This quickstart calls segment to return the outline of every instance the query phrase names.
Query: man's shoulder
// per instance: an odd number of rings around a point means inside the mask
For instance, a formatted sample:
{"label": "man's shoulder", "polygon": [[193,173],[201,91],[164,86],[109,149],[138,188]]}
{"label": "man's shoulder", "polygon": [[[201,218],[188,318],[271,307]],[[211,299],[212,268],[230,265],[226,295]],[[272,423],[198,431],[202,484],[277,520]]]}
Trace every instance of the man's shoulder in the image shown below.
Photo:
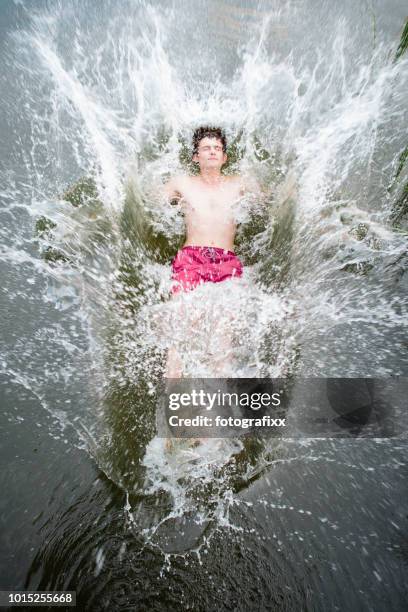
{"label": "man's shoulder", "polygon": [[229,184],[233,189],[240,188],[238,189],[242,190],[246,187],[245,186],[244,180],[242,176],[243,175],[237,174],[233,175],[230,175],[226,177]]}
{"label": "man's shoulder", "polygon": [[235,174],[237,175],[222,175],[222,183],[228,185],[233,186],[242,182],[242,178],[241,175]]}
{"label": "man's shoulder", "polygon": [[191,184],[193,177],[186,174],[178,174],[180,175],[175,175],[171,177],[170,181],[172,185],[179,188]]}
{"label": "man's shoulder", "polygon": [[168,198],[177,195],[179,196],[185,187],[186,183],[185,182],[185,175],[173,175],[168,178],[165,182],[163,186],[164,191]]}

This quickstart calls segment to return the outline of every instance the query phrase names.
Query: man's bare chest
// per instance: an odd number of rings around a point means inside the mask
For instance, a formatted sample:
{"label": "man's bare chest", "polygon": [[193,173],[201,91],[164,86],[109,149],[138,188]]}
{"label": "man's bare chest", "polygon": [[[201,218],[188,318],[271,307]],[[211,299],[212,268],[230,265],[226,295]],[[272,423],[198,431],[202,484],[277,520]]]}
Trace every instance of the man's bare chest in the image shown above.
{"label": "man's bare chest", "polygon": [[225,189],[211,190],[195,188],[183,190],[181,203],[186,210],[192,210],[206,212],[221,212],[225,213],[232,210],[235,203],[239,200],[240,196],[239,189],[223,188]]}

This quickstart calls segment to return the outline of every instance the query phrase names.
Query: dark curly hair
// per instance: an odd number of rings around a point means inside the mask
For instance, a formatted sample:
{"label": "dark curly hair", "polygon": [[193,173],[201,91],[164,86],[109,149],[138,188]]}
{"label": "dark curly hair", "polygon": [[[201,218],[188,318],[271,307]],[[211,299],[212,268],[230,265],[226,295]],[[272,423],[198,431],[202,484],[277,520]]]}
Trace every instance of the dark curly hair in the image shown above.
{"label": "dark curly hair", "polygon": [[199,144],[202,139],[206,137],[219,139],[222,142],[224,154],[226,152],[227,144],[226,137],[222,129],[218,127],[203,126],[198,128],[194,131],[192,141],[193,155],[197,153]]}

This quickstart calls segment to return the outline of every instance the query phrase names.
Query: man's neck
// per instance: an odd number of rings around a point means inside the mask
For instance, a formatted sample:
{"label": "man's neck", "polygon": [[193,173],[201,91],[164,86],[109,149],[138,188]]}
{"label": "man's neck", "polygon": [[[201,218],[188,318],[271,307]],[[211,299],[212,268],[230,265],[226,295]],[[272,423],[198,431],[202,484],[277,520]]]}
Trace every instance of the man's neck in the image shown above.
{"label": "man's neck", "polygon": [[217,170],[213,169],[215,170],[208,170],[200,171],[200,177],[201,181],[209,185],[219,185],[223,178],[223,176],[217,168]]}

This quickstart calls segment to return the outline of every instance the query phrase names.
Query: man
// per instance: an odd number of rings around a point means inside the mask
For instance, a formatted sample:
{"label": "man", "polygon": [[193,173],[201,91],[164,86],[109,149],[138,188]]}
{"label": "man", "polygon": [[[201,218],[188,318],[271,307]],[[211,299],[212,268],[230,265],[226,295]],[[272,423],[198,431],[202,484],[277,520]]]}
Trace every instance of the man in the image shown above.
{"label": "man", "polygon": [[[233,251],[236,231],[235,207],[246,192],[251,191],[257,195],[262,195],[258,186],[253,180],[251,186],[240,175],[226,176],[221,174],[222,166],[227,162],[226,145],[226,137],[220,128],[200,127],[193,134],[193,161],[199,165],[199,174],[195,176],[176,176],[164,185],[165,196],[171,202],[180,206],[184,213],[186,225],[186,241],[172,262],[172,293],[189,292],[202,283],[210,282],[217,283],[235,277],[241,277],[243,272],[242,264]],[[220,375],[225,364],[225,360],[231,349],[230,333],[221,333],[218,345],[220,358],[213,358],[214,372]],[[176,349],[171,347],[168,354],[166,378],[178,378],[182,371],[182,361]]]}
{"label": "man", "polygon": [[[177,254],[172,263],[173,294],[182,291],[189,291],[205,282],[218,282],[234,277],[242,276],[243,268],[240,261],[233,252],[236,227],[234,216],[234,207],[249,188],[240,175],[226,176],[221,174],[222,166],[227,162],[226,145],[226,137],[220,128],[200,127],[193,134],[193,161],[199,165],[199,176],[180,176],[172,178],[164,187],[166,198],[170,201],[180,205],[184,213],[186,225],[186,241],[183,247]],[[252,190],[260,194],[258,186],[253,181]]]}

